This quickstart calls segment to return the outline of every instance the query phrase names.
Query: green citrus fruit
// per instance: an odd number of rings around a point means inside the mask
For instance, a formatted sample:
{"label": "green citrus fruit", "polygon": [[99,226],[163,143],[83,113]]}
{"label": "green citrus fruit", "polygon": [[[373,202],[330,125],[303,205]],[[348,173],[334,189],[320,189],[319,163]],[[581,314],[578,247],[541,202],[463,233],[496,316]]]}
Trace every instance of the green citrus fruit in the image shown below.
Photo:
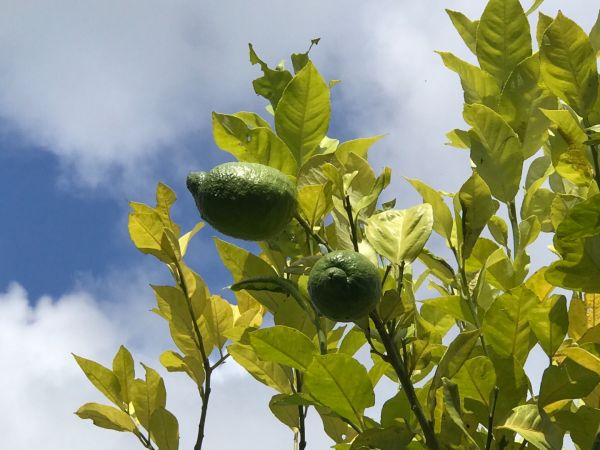
{"label": "green citrus fruit", "polygon": [[361,254],[353,251],[333,251],[319,259],[309,274],[308,289],[311,300],[316,308],[322,315],[339,322],[348,322],[356,320],[368,315],[380,299],[381,293],[381,281],[378,269],[368,258]]}
{"label": "green citrus fruit", "polygon": [[257,163],[233,162],[217,166],[208,172],[191,172],[187,178],[187,186],[194,198],[202,218],[219,231],[230,236],[247,240],[265,240],[278,234],[284,229],[296,212],[296,189],[290,178],[277,169]]}

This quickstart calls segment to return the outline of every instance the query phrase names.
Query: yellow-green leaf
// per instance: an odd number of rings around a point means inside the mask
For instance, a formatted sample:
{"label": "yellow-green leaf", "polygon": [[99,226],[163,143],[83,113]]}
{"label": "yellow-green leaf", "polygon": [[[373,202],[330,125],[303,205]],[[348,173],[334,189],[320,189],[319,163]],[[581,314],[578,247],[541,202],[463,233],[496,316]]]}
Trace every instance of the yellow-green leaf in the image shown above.
{"label": "yellow-green leaf", "polygon": [[120,346],[118,351],[113,360],[113,372],[119,381],[120,389],[120,397],[124,405],[128,405],[130,401],[130,393],[131,385],[135,378],[134,361],[131,354],[124,346]]}
{"label": "yellow-green leaf", "polygon": [[109,369],[96,362],[73,354],[76,361],[86,376],[94,386],[112,402],[119,407],[123,406],[121,395],[121,388],[118,377]]}
{"label": "yellow-green leaf", "polygon": [[179,433],[178,422],[175,416],[163,407],[156,409],[152,414],[150,421],[150,429],[153,440],[155,441],[159,450],[178,450],[179,444]]}
{"label": "yellow-green leaf", "polygon": [[492,76],[478,67],[471,64],[463,60],[448,52],[436,52],[440,55],[445,66],[459,75],[464,93],[464,100],[466,104],[478,103],[493,106],[497,103],[500,92],[498,85]]}
{"label": "yellow-green leaf", "polygon": [[85,403],[74,413],[82,419],[91,419],[96,426],[103,428],[124,432],[135,432],[136,427],[132,419],[124,412],[116,408],[109,406],[96,403]]}
{"label": "yellow-green leaf", "polygon": [[562,343],[568,331],[568,316],[566,296],[560,295],[554,295],[543,300],[531,308],[528,315],[530,325],[540,344],[545,353],[551,358]]}
{"label": "yellow-green leaf", "polygon": [[284,370],[279,364],[259,359],[253,349],[248,345],[238,343],[234,343],[228,347],[228,351],[235,361],[248,371],[255,379],[283,394],[291,394],[292,390],[290,386],[290,380]]}
{"label": "yellow-green leaf", "polygon": [[460,12],[446,9],[446,12],[450,18],[454,26],[467,46],[473,54],[476,54],[476,38],[477,28],[479,24],[479,20],[472,21]]}
{"label": "yellow-green leaf", "polygon": [[256,330],[250,334],[250,343],[258,357],[265,361],[271,361],[301,370],[306,371],[317,351],[316,347],[306,335],[295,329],[285,326],[277,325],[272,327]]}
{"label": "yellow-green leaf", "polygon": [[233,155],[240,161],[263,164],[277,169],[291,176],[296,176],[298,168],[296,159],[288,147],[269,127],[250,127],[241,119],[233,115],[213,113],[212,119],[213,127],[213,135],[217,146]]}
{"label": "yellow-green leaf", "polygon": [[514,407],[512,414],[503,425],[497,428],[510,430],[519,434],[531,444],[539,449],[546,450],[553,450],[561,447],[562,436],[548,418],[544,421],[538,410],[537,405],[531,404]]}
{"label": "yellow-green leaf", "polygon": [[474,128],[469,133],[471,137],[471,159],[475,165],[479,174],[489,186],[493,195],[502,202],[513,201],[519,189],[524,158],[518,136],[500,115],[491,109],[483,105],[466,105],[464,111],[464,119]]}
{"label": "yellow-green leaf", "polygon": [[591,109],[597,97],[598,85],[597,65],[595,52],[586,33],[574,22],[559,12],[556,18],[548,27],[544,33],[540,49],[541,63],[541,73],[545,84],[552,93],[564,101],[580,115],[585,116]]}
{"label": "yellow-green leaf", "polygon": [[374,404],[375,398],[372,385],[364,366],[348,355],[340,353],[319,356],[315,356],[305,375],[305,386],[312,397],[341,416],[349,420],[357,426],[362,427],[364,410]]}
{"label": "yellow-green leaf", "polygon": [[280,138],[285,142],[300,165],[318,150],[319,144],[326,134],[328,129],[331,109],[329,88],[322,77],[310,60],[294,77],[284,91],[275,111],[275,127]]}
{"label": "yellow-green leaf", "polygon": [[482,69],[491,74],[496,78],[499,86],[502,86],[516,65],[531,55],[532,48],[529,23],[519,0],[490,0],[487,4],[481,17],[476,34],[476,54]]}
{"label": "yellow-green leaf", "polygon": [[312,229],[321,222],[325,216],[333,207],[331,196],[332,194],[331,183],[327,183],[320,185],[305,185],[298,189],[298,203],[299,211],[308,222]]}

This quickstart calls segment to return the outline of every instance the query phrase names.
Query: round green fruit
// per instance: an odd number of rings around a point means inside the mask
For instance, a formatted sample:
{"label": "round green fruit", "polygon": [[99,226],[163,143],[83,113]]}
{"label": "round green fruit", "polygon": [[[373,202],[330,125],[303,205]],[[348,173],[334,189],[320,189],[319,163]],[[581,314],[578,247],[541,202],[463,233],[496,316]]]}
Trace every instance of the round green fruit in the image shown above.
{"label": "round green fruit", "polygon": [[361,254],[353,251],[333,251],[319,259],[310,272],[308,283],[308,290],[313,304],[322,315],[339,322],[348,322],[357,320],[368,315],[376,305],[381,295],[381,281],[378,269],[368,258]]}
{"label": "round green fruit", "polygon": [[233,162],[217,166],[208,172],[191,172],[187,178],[187,186],[193,196],[202,218],[216,229],[229,236],[252,241],[263,240],[273,237],[283,230],[296,212],[296,189],[289,177],[277,169],[257,163]]}

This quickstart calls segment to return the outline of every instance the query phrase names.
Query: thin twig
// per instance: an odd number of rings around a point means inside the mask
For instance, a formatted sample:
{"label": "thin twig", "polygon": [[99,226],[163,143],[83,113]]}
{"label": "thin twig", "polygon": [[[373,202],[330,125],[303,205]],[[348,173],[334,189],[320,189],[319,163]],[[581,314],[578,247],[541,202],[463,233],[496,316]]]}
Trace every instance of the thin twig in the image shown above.
{"label": "thin twig", "polygon": [[326,240],[325,240],[317,233],[315,233],[311,226],[298,214],[296,213],[295,218],[305,231],[307,233],[318,243],[326,248],[331,253],[332,249]]}
{"label": "thin twig", "polygon": [[[302,405],[298,405],[299,421],[299,434],[300,438],[298,450],[305,450],[307,442],[306,441],[306,434],[305,421],[306,411]],[[294,372],[296,380],[296,392],[301,394],[303,385],[302,373],[296,369],[294,369]]]}
{"label": "thin twig", "polygon": [[497,400],[499,392],[499,389],[496,385],[494,388],[492,401],[490,413],[488,419],[488,425],[487,438],[485,450],[490,450],[492,445],[493,437],[493,428],[495,412]]}
{"label": "thin twig", "polygon": [[182,288],[187,301],[186,301],[193,325],[194,331],[196,335],[198,347],[202,357],[202,362],[205,372],[204,386],[200,393],[202,402],[201,413],[198,428],[197,440],[194,446],[194,450],[201,450],[204,437],[204,432],[209,400],[211,392],[211,380],[212,368],[204,347],[203,339],[196,320],[196,315],[193,306],[191,297],[185,279],[183,271],[177,260],[176,265]]}

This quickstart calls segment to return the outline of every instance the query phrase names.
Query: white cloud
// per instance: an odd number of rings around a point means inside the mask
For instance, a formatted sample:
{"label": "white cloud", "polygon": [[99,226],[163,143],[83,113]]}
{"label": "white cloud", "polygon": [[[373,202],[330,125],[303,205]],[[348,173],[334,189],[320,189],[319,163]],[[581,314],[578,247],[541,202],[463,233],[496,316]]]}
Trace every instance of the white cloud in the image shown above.
{"label": "white cloud", "polygon": [[[466,167],[449,151],[441,150],[445,131],[460,123],[460,93],[457,79],[443,68],[434,50],[463,48],[442,8],[421,2],[382,1],[376,6],[362,2],[337,0],[324,3],[314,0],[294,4],[264,0],[245,2],[132,0],[99,2],[67,0],[34,2],[5,0],[0,7],[0,116],[20,132],[23,138],[58,155],[65,168],[66,180],[91,185],[114,186],[119,174],[133,184],[158,167],[178,171],[174,164],[189,165],[189,158],[206,161],[198,155],[215,149],[190,150],[187,138],[209,137],[210,110],[262,109],[251,90],[250,81],[259,71],[248,64],[246,42],[254,42],[262,55],[272,63],[306,46],[310,38],[320,35],[324,40],[313,56],[326,74],[346,81],[337,89],[343,111],[335,111],[348,134],[390,133],[377,162],[389,161],[403,175],[455,178]],[[560,6],[589,29],[593,20],[588,2],[581,0]],[[485,4],[453,0],[444,5],[477,17]],[[421,160],[433,156],[449,171],[424,170]],[[554,14],[560,2],[547,0],[544,10]]]}

